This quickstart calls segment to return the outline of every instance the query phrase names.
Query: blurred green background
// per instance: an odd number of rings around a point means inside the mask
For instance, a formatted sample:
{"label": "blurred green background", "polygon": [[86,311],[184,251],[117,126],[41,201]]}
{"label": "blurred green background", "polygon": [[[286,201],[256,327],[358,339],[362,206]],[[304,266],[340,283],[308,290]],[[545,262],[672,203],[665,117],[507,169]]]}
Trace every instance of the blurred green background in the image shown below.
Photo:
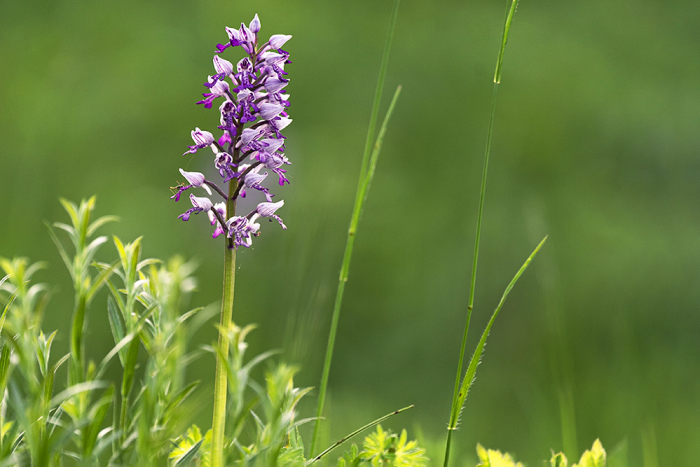
{"label": "blurred green background", "polygon": [[[549,448],[583,451],[598,436],[609,450],[627,442],[630,465],[643,465],[643,443],[651,458],[657,449],[661,465],[694,465],[700,457],[700,158],[700,3],[685,0],[653,1],[599,0],[568,2],[522,0],[511,31],[497,109],[474,318],[468,349],[472,349],[505,285],[544,234],[550,241],[513,291],[494,328],[456,436],[461,460],[473,457],[475,443],[510,451],[533,466],[549,456]],[[224,2],[0,0],[0,256],[49,260],[49,268],[36,278],[58,285],[45,319],[45,330],[59,329],[65,350],[73,296],[70,281],[42,220],[67,220],[57,197],[75,200],[98,194],[97,215],[117,214],[123,221],[102,230],[129,241],[143,234],[146,255],[166,258],[179,253],[198,262],[199,287],[192,306],[217,302],[221,289],[222,247],[201,215],[184,224],[176,218],[188,205],[171,201],[169,187],[182,180],[177,167],[214,174],[210,152],[182,158],[194,126],[214,130],[218,112],[197,106],[216,43],[226,40],[224,26],[234,27],[260,13],[263,39],[277,33],[292,34],[289,73],[293,123],[286,131],[292,185],[275,191],[286,203],[280,213],[290,230],[266,224],[253,249],[239,253],[234,320],[261,326],[251,337],[251,353],[283,347],[285,360],[303,366],[297,384],[318,386],[333,301],[376,79],[391,8],[390,0]],[[330,440],[381,415],[412,403],[417,407],[387,424],[421,431],[437,447],[447,422],[466,307],[480,175],[493,75],[505,7],[504,1],[402,1],[387,79],[386,96],[400,83],[404,88],[388,133],[358,235],[340,323],[328,403]],[[109,350],[111,340],[102,297],[91,309],[88,345],[97,360]],[[213,379],[212,358],[192,368],[192,378]],[[197,423],[210,424],[207,382]],[[200,333],[201,344],[215,340],[213,322]],[[109,244],[100,251],[101,260],[111,260],[116,254]],[[562,439],[562,413],[569,437],[574,435],[577,446]],[[311,396],[304,410],[311,417],[316,398]]]}

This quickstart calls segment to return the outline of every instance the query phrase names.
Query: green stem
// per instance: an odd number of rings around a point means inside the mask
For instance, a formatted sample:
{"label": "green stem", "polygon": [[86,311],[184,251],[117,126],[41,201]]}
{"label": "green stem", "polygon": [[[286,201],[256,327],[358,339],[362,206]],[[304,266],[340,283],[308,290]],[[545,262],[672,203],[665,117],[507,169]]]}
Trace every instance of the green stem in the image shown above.
{"label": "green stem", "polygon": [[[467,339],[473,307],[474,300],[479,248],[480,244],[481,230],[485,196],[488,165],[490,154],[491,140],[495,111],[496,96],[498,87],[498,83],[494,83],[491,106],[491,112],[482,175],[479,207],[478,209],[474,251],[469,300],[467,315],[459,357],[454,389],[451,413],[460,413],[456,406],[458,403],[458,396],[462,372]],[[450,421],[448,427],[444,466],[448,467],[452,433],[456,428],[458,420],[458,416],[451,415]]]}
{"label": "green stem", "polygon": [[[224,276],[222,306],[221,311],[219,333],[217,360],[215,378],[212,432],[211,467],[224,467],[224,456],[223,452],[224,444],[227,389],[227,380],[226,365],[222,358],[227,358],[229,354],[229,330],[232,320],[235,278],[236,249],[231,247],[231,242],[228,238],[225,247]],[[233,195],[236,191],[237,185],[233,180],[229,186],[229,198],[227,204],[227,217],[235,216],[236,202]]]}
{"label": "green stem", "polygon": [[72,319],[71,336],[72,372],[70,372],[70,384],[76,384],[84,381],[85,377],[84,373],[83,356],[83,336],[85,324],[86,298],[85,294],[81,291],[76,297],[76,305]]}
{"label": "green stem", "polygon": [[[357,228],[368,189],[374,172],[372,164],[376,164],[376,153],[377,157],[381,144],[380,137],[375,143],[374,138],[379,109],[387,68],[392,39],[397,17],[400,0],[394,0],[393,8],[388,35],[385,44],[375,96],[363,156],[353,212],[347,238],[345,251],[341,268],[324,363],[317,408],[316,420],[309,454],[312,456],[315,451],[325,400],[331,364],[345,284],[347,282],[352,252]],[[381,132],[385,127],[401,88],[396,93],[385,118]],[[374,151],[372,150],[374,142]]]}
{"label": "green stem", "polygon": [[497,92],[501,77],[502,63],[509,30],[519,0],[511,0],[510,6],[507,10],[501,45],[499,52],[494,78],[494,85],[492,95],[490,117],[482,173],[479,205],[477,219],[473,259],[467,315],[459,357],[454,389],[450,420],[448,426],[444,463],[444,467],[448,467],[452,433],[457,427],[461,407],[456,407],[459,403],[459,392],[466,344],[470,323],[474,302],[476,280],[482,221],[484,206],[487,177],[491,146],[495,113]]}

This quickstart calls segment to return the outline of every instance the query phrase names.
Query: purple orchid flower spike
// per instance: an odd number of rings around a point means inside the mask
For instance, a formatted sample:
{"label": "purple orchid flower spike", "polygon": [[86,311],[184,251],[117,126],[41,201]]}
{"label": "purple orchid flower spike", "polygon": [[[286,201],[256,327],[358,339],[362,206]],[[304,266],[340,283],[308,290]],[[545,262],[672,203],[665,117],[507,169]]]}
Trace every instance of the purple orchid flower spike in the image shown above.
{"label": "purple orchid flower spike", "polygon": [[[281,49],[292,37],[282,34],[272,35],[267,42],[258,39],[261,28],[260,18],[256,14],[248,25],[241,23],[239,28],[225,28],[229,40],[224,44],[218,44],[213,59],[215,74],[208,77],[202,99],[196,103],[210,110],[217,99],[222,98],[218,105],[220,134],[215,135],[198,127],[190,133],[194,142],[184,154],[194,154],[200,149],[210,147],[214,153],[214,167],[228,187],[223,189],[207,179],[204,173],[179,170],[187,183],[178,186],[172,199],[178,200],[187,189],[203,188],[209,196],[222,196],[224,200],[215,204],[208,198],[189,195],[193,207],[177,217],[186,221],[194,214],[205,211],[214,229],[212,237],[216,238],[225,234],[229,248],[251,247],[253,238],[260,234],[260,225],[255,221],[264,218],[277,220],[285,230],[286,226],[275,213],[285,202],[272,203],[274,195],[265,184],[270,171],[278,176],[280,187],[289,182],[282,167],[290,163],[286,155],[285,137],[281,133],[292,121],[289,115],[288,71],[284,68],[291,63],[288,52]],[[251,197],[259,192],[266,198],[247,216],[235,215],[236,198]],[[230,48],[240,47],[244,56],[224,58],[221,54]]]}

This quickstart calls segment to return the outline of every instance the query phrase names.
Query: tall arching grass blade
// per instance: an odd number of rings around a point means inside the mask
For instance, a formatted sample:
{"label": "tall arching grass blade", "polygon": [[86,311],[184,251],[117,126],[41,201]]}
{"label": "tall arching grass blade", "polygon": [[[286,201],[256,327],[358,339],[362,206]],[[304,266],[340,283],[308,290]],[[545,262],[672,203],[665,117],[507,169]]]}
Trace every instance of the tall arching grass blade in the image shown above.
{"label": "tall arching grass blade", "polygon": [[[502,64],[509,31],[517,6],[518,0],[511,0],[510,7],[507,8],[501,44],[497,61],[492,94],[490,117],[482,173],[481,185],[477,218],[474,250],[467,315],[459,357],[455,381],[451,414],[453,414],[458,406],[459,390],[467,339],[474,302],[476,280],[481,234],[481,229],[484,207],[486,185],[495,113],[497,92],[501,77]],[[454,429],[448,427],[444,464],[444,467],[448,466],[452,433]]]}
{"label": "tall arching grass blade", "polygon": [[348,279],[350,262],[356,233],[363,207],[369,191],[370,184],[374,175],[386,128],[401,90],[401,86],[398,86],[383,122],[371,155],[369,165],[358,188],[355,207],[351,221],[339,281],[331,324],[321,383],[314,431],[310,453],[313,454],[320,424],[327,387],[335,339],[337,330],[345,283]]}
{"label": "tall arching grass blade", "polygon": [[[396,92],[386,115],[380,131],[380,138],[374,141],[375,131],[383,89],[394,30],[396,22],[400,0],[394,0],[389,30],[384,49],[379,75],[361,167],[354,207],[341,269],[329,334],[320,387],[315,424],[309,453],[313,456],[318,438],[318,433],[324,405],[332,357],[345,284],[347,280],[355,235],[363,207],[379,153],[384,132],[400,90],[400,86]],[[374,142],[374,151],[371,150]]]}

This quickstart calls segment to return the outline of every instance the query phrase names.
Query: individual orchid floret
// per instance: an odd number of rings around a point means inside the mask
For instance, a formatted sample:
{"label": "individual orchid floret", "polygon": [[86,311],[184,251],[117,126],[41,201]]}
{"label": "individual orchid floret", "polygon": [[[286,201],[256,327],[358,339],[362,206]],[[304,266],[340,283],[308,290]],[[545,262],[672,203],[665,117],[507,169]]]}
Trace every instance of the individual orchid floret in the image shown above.
{"label": "individual orchid floret", "polygon": [[205,84],[205,86],[210,88],[214,85],[216,81],[221,81],[233,73],[233,64],[217,55],[215,55],[213,59],[213,63],[217,74],[212,77],[215,82]]}
{"label": "individual orchid floret", "polygon": [[257,42],[257,34],[261,28],[261,24],[257,14],[251,22],[250,27],[246,27],[242,22],[239,32],[239,36],[240,44],[246,53],[250,54],[254,53]]}
{"label": "individual orchid floret", "polygon": [[256,14],[249,26],[249,28],[253,33],[257,35],[261,28],[261,23],[259,18],[257,14]]}
{"label": "individual orchid floret", "polygon": [[264,130],[264,129],[255,128],[257,129],[247,128],[242,131],[241,137],[235,147],[245,147],[249,143],[260,136]]}
{"label": "individual orchid floret", "polygon": [[251,60],[247,56],[238,62],[237,67],[237,72],[234,76],[235,80],[240,84],[233,91],[237,93],[244,89],[250,89],[254,87],[253,83],[256,78]]}
{"label": "individual orchid floret", "polygon": [[175,201],[179,201],[181,194],[188,189],[194,187],[200,187],[204,188],[206,192],[210,195],[212,194],[210,188],[205,182],[205,178],[203,174],[198,172],[187,172],[181,169],[180,168],[180,172],[183,176],[189,183],[189,185],[180,185],[177,187],[178,191],[171,199],[175,199]]}
{"label": "individual orchid floret", "polygon": [[258,224],[244,216],[234,216],[227,223],[227,229],[228,231],[227,236],[232,239],[233,244],[237,247],[238,246],[250,247],[252,244],[252,236],[259,236],[259,224]]}
{"label": "individual orchid floret", "polygon": [[212,209],[208,211],[208,215],[211,225],[216,225],[216,229],[212,235],[213,238],[216,238],[220,235],[225,232],[221,223],[221,219],[226,219],[226,202],[219,202],[214,205]]}
{"label": "individual orchid floret", "polygon": [[223,146],[228,143],[232,142],[231,136],[236,135],[238,131],[236,127],[238,123],[237,118],[237,105],[233,102],[226,99],[219,108],[220,116],[220,124],[218,128],[224,131],[224,136],[218,140],[220,146]]}
{"label": "individual orchid floret", "polygon": [[[255,189],[264,193],[267,201],[269,202],[272,201],[272,197],[275,196],[270,194],[268,189],[261,185],[261,182],[267,177],[268,173],[260,174],[258,172],[262,166],[259,165],[253,169],[245,175],[244,180],[244,187],[249,188]],[[240,194],[243,198],[246,196],[244,188]]]}
{"label": "individual orchid floret", "polygon": [[241,90],[238,94],[238,114],[240,123],[254,122],[256,119],[255,113],[261,112],[255,102],[256,97],[254,93],[246,89],[247,90]]}
{"label": "individual orchid floret", "polygon": [[270,47],[274,49],[279,50],[286,42],[292,38],[292,36],[290,35],[278,34],[270,37],[269,42]]}
{"label": "individual orchid floret", "polygon": [[280,168],[283,164],[291,165],[284,154],[280,154],[276,152],[267,152],[267,149],[262,151],[258,151],[255,155],[250,155],[256,160],[262,163],[267,168],[271,170],[279,176],[279,185],[283,186],[285,182],[289,185],[289,180],[285,177],[286,170]]}
{"label": "individual orchid floret", "polygon": [[188,146],[189,150],[182,155],[193,154],[198,150],[210,146],[214,144],[214,136],[210,132],[201,130],[197,128],[191,132],[191,136],[196,145],[192,146]]}
{"label": "individual orchid floret", "polygon": [[204,107],[208,109],[212,107],[214,99],[221,97],[227,97],[230,88],[228,83],[225,81],[218,81],[215,77],[209,76],[208,81],[205,85],[209,88],[211,92],[201,94],[206,98],[196,103],[199,104],[204,104]]}
{"label": "individual orchid floret", "polygon": [[[284,201],[282,200],[276,203],[266,202],[259,204],[256,210],[256,214],[262,217],[266,217],[277,220],[282,227],[285,231],[287,228],[280,217],[274,214],[278,209],[284,205]],[[251,221],[255,220],[256,216],[255,214],[251,219]]]}
{"label": "individual orchid floret", "polygon": [[275,94],[282,90],[290,82],[287,80],[276,78],[268,78],[265,82],[265,89],[269,92]]}
{"label": "individual orchid floret", "polygon": [[276,117],[268,121],[267,122],[268,131],[274,132],[275,135],[279,138],[284,138],[280,132],[285,128],[291,124],[292,119],[282,116],[284,117]]}
{"label": "individual orchid floret", "polygon": [[204,197],[197,197],[190,193],[190,198],[193,208],[189,209],[184,213],[177,217],[180,218],[184,221],[188,221],[191,214],[197,214],[203,211],[209,211],[213,208],[213,204],[208,198]]}
{"label": "individual orchid floret", "polygon": [[232,156],[226,152],[217,152],[215,159],[215,166],[218,170],[220,174],[224,179],[224,183],[228,182],[232,179],[237,175],[233,169],[234,166]]}
{"label": "individual orchid floret", "polygon": [[282,105],[270,103],[264,103],[259,106],[259,113],[262,119],[268,121],[273,119],[277,116],[284,111],[285,107]]}

